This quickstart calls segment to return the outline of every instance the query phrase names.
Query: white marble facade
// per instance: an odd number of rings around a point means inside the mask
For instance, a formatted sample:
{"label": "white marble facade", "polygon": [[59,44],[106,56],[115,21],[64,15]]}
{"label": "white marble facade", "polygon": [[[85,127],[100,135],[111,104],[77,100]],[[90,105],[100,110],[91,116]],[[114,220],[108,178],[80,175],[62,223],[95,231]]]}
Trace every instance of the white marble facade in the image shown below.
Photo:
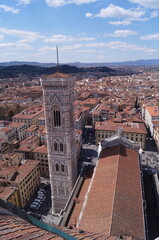
{"label": "white marble facade", "polygon": [[52,205],[52,213],[59,213],[64,207],[68,199],[73,187],[77,177],[77,159],[76,155],[75,134],[74,120],[73,107],[73,92],[74,78],[64,74],[59,73],[55,73],[46,77],[41,80],[42,88],[43,86],[43,92],[45,111],[46,128],[47,136],[48,155],[50,178],[51,189]]}

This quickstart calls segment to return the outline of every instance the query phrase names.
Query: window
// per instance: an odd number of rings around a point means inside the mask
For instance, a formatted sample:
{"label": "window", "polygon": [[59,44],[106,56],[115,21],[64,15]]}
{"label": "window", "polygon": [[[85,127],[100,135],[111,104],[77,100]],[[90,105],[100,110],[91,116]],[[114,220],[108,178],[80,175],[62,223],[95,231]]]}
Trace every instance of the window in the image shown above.
{"label": "window", "polygon": [[54,151],[57,151],[58,149],[58,147],[57,142],[54,142]]}
{"label": "window", "polygon": [[61,164],[61,171],[64,172],[65,172],[65,169],[64,164]]}
{"label": "window", "polygon": [[55,165],[55,170],[58,171],[59,171],[59,164],[57,162]]}
{"label": "window", "polygon": [[60,142],[60,151],[63,152],[63,144],[64,143]]}
{"label": "window", "polygon": [[54,125],[55,127],[60,126],[61,126],[61,115],[59,110],[54,110],[53,113],[54,121]]}

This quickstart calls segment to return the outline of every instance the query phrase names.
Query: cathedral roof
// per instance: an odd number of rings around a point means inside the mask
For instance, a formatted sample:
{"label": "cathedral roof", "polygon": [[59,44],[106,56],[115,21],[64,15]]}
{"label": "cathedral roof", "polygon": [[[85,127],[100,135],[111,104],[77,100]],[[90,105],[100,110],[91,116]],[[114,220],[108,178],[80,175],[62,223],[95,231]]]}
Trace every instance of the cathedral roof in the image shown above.
{"label": "cathedral roof", "polygon": [[78,228],[89,231],[100,232],[108,236],[112,236],[127,235],[134,237],[136,239],[144,239],[144,221],[142,205],[141,187],[140,178],[140,172],[138,155],[137,151],[128,148],[120,144],[120,145],[107,148],[103,149],[100,156],[99,162],[94,173],[94,176],[92,180],[92,186],[90,186],[90,190],[81,211],[80,216],[77,221]]}

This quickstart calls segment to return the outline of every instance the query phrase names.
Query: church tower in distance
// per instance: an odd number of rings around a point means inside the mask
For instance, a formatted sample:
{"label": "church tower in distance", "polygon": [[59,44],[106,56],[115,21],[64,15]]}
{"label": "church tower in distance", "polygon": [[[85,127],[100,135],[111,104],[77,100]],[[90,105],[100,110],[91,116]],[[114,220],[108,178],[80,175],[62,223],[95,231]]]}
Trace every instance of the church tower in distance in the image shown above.
{"label": "church tower in distance", "polygon": [[45,110],[46,131],[47,137],[48,156],[50,179],[51,188],[52,208],[52,213],[59,213],[64,207],[67,201],[72,190],[77,177],[77,162],[76,151],[74,119],[73,106],[73,89],[75,78],[67,74],[57,72],[55,73],[43,78],[41,82],[43,89],[44,104]]}

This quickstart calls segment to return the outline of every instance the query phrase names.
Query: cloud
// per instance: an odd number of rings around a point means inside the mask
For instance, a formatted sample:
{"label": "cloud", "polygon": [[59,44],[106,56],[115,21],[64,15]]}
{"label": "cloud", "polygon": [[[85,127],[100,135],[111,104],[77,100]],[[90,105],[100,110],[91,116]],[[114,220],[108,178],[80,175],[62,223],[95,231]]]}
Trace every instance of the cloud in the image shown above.
{"label": "cloud", "polygon": [[146,8],[155,9],[159,9],[159,1],[157,0],[129,0],[130,2],[139,4],[140,5]]}
{"label": "cloud", "polygon": [[67,51],[72,50],[70,51],[77,49],[78,49],[84,46],[83,44],[74,44],[76,45],[68,46],[62,46],[60,47],[61,51]]}
{"label": "cloud", "polygon": [[31,49],[33,49],[27,44],[26,44],[16,41],[18,42],[10,43],[0,43],[0,48],[14,48],[12,49],[17,48],[28,49],[26,50]]}
{"label": "cloud", "polygon": [[82,37],[77,40],[79,41],[91,41],[96,39],[93,37]]}
{"label": "cloud", "polygon": [[158,11],[153,11],[151,14],[150,19],[153,18],[157,17],[158,15]]}
{"label": "cloud", "polygon": [[89,18],[93,17],[93,14],[88,12],[88,13],[85,14],[85,17]]}
{"label": "cloud", "polygon": [[102,48],[107,46],[107,43],[89,43],[84,46],[89,47],[93,47]]}
{"label": "cloud", "polygon": [[96,50],[92,49],[79,49],[81,50],[76,50],[76,53],[91,53],[98,52]]}
{"label": "cloud", "polygon": [[[83,44],[75,44],[75,45],[61,46],[60,47],[60,51],[67,51],[74,50],[80,48],[84,46]],[[55,47],[49,47],[48,46],[40,48],[39,53],[43,54],[44,53],[52,51],[55,51]]]}
{"label": "cloud", "polygon": [[62,35],[54,35],[50,37],[45,39],[44,42],[58,43],[63,42],[70,42],[75,41],[75,38],[70,36]]}
{"label": "cloud", "polygon": [[131,21],[127,20],[122,20],[124,21],[110,21],[107,23],[114,25],[131,25]]}
{"label": "cloud", "polygon": [[155,33],[157,34],[145,35],[147,36],[141,36],[140,39],[145,40],[159,40],[159,33]]}
{"label": "cloud", "polygon": [[18,0],[18,5],[27,5],[31,4],[31,0]]}
{"label": "cloud", "polygon": [[100,9],[99,13],[93,15],[93,14],[89,12],[84,15],[88,18],[92,18],[97,17],[106,19],[107,18],[120,18],[120,20],[118,21],[110,21],[107,23],[114,25],[130,25],[132,21],[147,21],[158,16],[158,11],[153,11],[150,15],[149,17],[145,17],[145,14],[148,14],[147,9],[139,7],[134,9],[135,8],[126,9],[122,7],[117,6],[113,4],[110,4],[108,7]]}
{"label": "cloud", "polygon": [[19,13],[19,9],[16,9],[12,7],[2,4],[0,4],[0,9],[1,9],[5,12],[10,12],[14,14],[15,14]]}
{"label": "cloud", "polygon": [[80,41],[91,41],[95,39],[92,37],[78,37],[78,38],[70,36],[62,35],[54,35],[48,38],[45,38],[44,41],[45,42],[57,43],[64,42],[73,42],[77,41],[75,42]]}
{"label": "cloud", "polygon": [[121,7],[111,4],[106,8],[102,8],[99,13],[95,15],[95,17],[106,18],[124,18],[133,19],[142,17],[145,13],[145,11],[144,10],[136,9],[137,10],[133,9],[125,9]]}
{"label": "cloud", "polygon": [[0,40],[1,42],[4,38],[4,35],[2,34],[0,34]]}
{"label": "cloud", "polygon": [[58,7],[70,4],[74,4],[78,5],[91,3],[92,2],[96,2],[96,0],[45,0],[45,2],[49,5],[47,6],[54,7]]}
{"label": "cloud", "polygon": [[116,30],[116,32],[115,30],[113,34],[108,34],[108,36],[117,37],[125,37],[133,35],[137,35],[137,32],[130,30]]}
{"label": "cloud", "polygon": [[8,35],[20,38],[23,38],[23,43],[24,41],[27,42],[33,42],[40,38],[44,37],[35,32],[24,31],[22,30],[12,29],[0,28],[0,34]]}
{"label": "cloud", "polygon": [[151,52],[157,52],[158,50],[150,48],[143,47],[138,45],[132,44],[126,43],[128,42],[119,41],[115,41],[113,42],[109,42],[107,45],[108,48],[113,49],[118,49],[124,51],[136,51]]}

